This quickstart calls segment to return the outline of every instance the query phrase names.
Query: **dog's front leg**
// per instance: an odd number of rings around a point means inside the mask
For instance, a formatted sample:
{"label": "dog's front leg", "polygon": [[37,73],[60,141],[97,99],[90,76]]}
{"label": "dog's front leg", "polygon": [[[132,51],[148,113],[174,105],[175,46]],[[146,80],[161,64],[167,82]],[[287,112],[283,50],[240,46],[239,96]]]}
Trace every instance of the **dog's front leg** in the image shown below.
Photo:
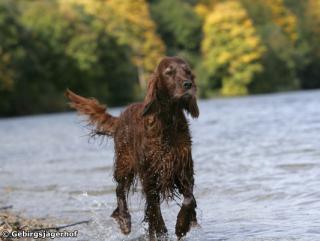
{"label": "dog's front leg", "polygon": [[191,226],[196,226],[197,224],[196,212],[195,210],[197,206],[192,190],[193,188],[191,187],[186,190],[185,189],[183,193],[184,199],[181,208],[178,214],[177,219],[175,230],[175,232],[178,238],[178,240],[182,237],[186,235],[186,233],[190,230]]}

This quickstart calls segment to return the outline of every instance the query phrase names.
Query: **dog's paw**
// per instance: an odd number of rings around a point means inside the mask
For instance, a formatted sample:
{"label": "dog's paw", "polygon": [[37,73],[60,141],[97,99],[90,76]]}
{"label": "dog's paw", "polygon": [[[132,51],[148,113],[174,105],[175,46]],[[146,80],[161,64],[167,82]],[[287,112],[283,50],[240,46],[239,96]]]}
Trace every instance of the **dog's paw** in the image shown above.
{"label": "dog's paw", "polygon": [[119,225],[120,229],[123,234],[128,235],[131,231],[131,217],[129,213],[120,213],[118,208],[116,208],[112,214],[111,217],[112,217],[116,220]]}
{"label": "dog's paw", "polygon": [[193,209],[191,213],[191,224],[190,224],[192,228],[197,228],[201,227],[199,223],[198,225],[196,214],[196,211]]}
{"label": "dog's paw", "polygon": [[185,236],[192,226],[197,223],[196,218],[196,214],[194,208],[194,207],[183,205],[180,210],[177,217],[177,221],[175,229],[175,233],[178,238],[178,240]]}

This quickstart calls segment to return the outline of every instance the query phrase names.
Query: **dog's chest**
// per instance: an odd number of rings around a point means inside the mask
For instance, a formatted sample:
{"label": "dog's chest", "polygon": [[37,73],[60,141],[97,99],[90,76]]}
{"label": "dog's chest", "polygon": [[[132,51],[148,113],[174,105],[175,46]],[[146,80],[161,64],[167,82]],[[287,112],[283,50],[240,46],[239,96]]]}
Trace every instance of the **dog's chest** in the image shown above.
{"label": "dog's chest", "polygon": [[154,125],[149,125],[143,146],[144,151],[144,155],[147,160],[154,162],[173,162],[182,161],[188,158],[190,154],[191,150],[191,140],[188,129],[185,125],[179,126],[179,123],[174,123],[174,125],[164,126],[161,128],[157,127],[157,123],[151,123]]}
{"label": "dog's chest", "polygon": [[150,161],[174,161],[178,159],[185,159],[188,154],[191,150],[191,139],[189,131],[188,123],[183,115],[175,116],[166,116],[161,118],[156,115],[150,115],[143,119],[143,126],[142,141],[141,146],[144,158]]}

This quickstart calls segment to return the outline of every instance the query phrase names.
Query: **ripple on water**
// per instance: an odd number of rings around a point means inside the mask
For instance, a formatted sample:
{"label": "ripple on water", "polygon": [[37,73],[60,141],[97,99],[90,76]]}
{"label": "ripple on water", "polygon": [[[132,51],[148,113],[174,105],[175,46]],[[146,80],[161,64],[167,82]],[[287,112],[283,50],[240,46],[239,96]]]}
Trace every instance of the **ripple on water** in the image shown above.
{"label": "ripple on water", "polygon": [[320,164],[316,163],[292,163],[290,164],[281,164],[276,166],[276,167],[281,169],[284,170],[291,172],[295,172],[302,171],[310,170],[314,168],[319,168],[320,166]]}
{"label": "ripple on water", "polygon": [[[191,120],[193,140],[193,155],[195,163],[195,196],[197,200],[199,220],[201,227],[190,232],[185,240],[192,241],[198,240],[259,241],[316,241],[320,240],[320,191],[320,171],[319,120],[320,112],[319,91],[311,91],[215,100],[199,101],[201,117],[197,120]],[[23,210],[32,216],[52,216],[65,221],[93,220],[92,224],[79,227],[81,236],[79,240],[107,241],[126,240],[145,240],[146,226],[142,221],[145,204],[142,195],[129,196],[129,205],[132,216],[133,231],[128,237],[121,235],[116,223],[109,217],[116,205],[112,174],[113,160],[113,145],[111,140],[105,145],[88,141],[86,134],[74,113],[67,113],[0,120],[0,162],[0,203],[13,204],[16,210]],[[172,201],[169,205],[164,204],[162,210],[171,239],[175,240],[174,230],[177,213],[180,208]],[[117,116],[122,109],[110,109]]]}

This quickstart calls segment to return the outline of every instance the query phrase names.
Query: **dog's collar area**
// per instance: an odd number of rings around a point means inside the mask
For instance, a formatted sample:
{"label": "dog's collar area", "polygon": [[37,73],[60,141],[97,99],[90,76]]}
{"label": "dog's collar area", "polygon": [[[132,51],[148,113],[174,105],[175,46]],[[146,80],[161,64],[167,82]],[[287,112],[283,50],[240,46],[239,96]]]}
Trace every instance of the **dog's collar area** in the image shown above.
{"label": "dog's collar area", "polygon": [[183,203],[183,205],[187,205],[191,204],[191,203],[193,199],[192,197],[186,197],[188,198],[184,198]]}

